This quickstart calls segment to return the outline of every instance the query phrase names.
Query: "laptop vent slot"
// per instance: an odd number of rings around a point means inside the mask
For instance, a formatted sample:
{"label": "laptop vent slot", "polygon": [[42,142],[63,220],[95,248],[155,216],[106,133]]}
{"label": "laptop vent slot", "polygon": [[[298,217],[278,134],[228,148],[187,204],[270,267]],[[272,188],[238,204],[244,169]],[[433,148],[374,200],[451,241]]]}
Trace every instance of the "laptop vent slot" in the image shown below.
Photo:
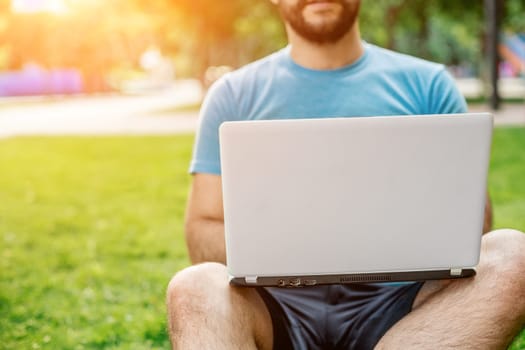
{"label": "laptop vent slot", "polygon": [[372,282],[383,281],[390,281],[392,280],[391,276],[387,275],[364,274],[363,274],[361,275],[355,275],[340,277],[340,281],[341,283],[348,282],[367,282],[374,281]]}

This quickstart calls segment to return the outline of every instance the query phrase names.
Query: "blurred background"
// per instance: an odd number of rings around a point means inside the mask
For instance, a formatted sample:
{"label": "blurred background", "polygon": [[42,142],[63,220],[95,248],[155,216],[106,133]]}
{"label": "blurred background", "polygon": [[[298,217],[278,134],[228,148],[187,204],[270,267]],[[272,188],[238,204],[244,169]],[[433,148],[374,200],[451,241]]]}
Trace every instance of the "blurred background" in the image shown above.
{"label": "blurred background", "polygon": [[[0,96],[94,93],[107,92],[143,92],[168,86],[176,79],[196,78],[206,86],[227,70],[236,68],[286,45],[285,35],[277,13],[269,1],[245,0],[232,0],[225,4],[204,0],[114,0],[110,1],[88,0],[0,0]],[[523,75],[525,58],[525,6],[523,0],[502,0],[498,12],[488,13],[483,1],[476,0],[456,1],[438,0],[430,2],[422,0],[379,0],[361,7],[361,28],[364,39],[378,45],[446,64],[457,78],[486,78],[487,37],[490,29],[485,18],[493,15],[499,18],[500,54],[499,70],[501,78],[511,78]],[[482,97],[484,92],[478,92],[477,98]]]}
{"label": "blurred background", "polygon": [[[268,0],[105,0],[0,0],[0,349],[169,349],[164,302],[165,289],[172,274],[189,264],[184,241],[183,221],[189,178],[187,172],[201,101],[211,83],[224,74],[286,45],[285,32],[275,9]],[[494,111],[496,120],[488,186],[494,205],[495,227],[510,227],[525,231],[525,17],[525,0],[379,0],[362,2],[361,32],[367,42],[446,64],[473,111]],[[525,331],[515,339],[511,349],[525,349]]]}

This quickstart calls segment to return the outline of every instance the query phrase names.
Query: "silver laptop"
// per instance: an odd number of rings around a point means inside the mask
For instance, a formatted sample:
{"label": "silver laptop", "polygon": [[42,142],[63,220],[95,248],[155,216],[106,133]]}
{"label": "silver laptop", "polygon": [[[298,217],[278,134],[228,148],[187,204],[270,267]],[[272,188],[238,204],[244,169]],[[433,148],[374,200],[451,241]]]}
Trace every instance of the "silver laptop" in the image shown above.
{"label": "silver laptop", "polygon": [[489,113],[471,114],[282,120],[225,122],[220,128],[220,143],[227,264],[231,283],[235,285],[292,287],[339,283],[402,281],[468,277],[474,275],[479,259],[493,120]]}

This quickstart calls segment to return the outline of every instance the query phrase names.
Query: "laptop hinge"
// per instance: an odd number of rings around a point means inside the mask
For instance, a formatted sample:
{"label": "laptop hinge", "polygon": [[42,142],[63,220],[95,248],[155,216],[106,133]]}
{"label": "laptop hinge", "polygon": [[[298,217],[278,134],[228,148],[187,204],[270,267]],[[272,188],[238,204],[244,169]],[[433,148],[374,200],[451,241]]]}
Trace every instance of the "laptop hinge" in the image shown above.
{"label": "laptop hinge", "polygon": [[258,277],[256,276],[246,276],[245,279],[246,283],[249,284],[256,284],[257,282]]}
{"label": "laptop hinge", "polygon": [[462,268],[451,268],[450,271],[450,276],[457,277],[457,276],[461,276],[462,272]]}

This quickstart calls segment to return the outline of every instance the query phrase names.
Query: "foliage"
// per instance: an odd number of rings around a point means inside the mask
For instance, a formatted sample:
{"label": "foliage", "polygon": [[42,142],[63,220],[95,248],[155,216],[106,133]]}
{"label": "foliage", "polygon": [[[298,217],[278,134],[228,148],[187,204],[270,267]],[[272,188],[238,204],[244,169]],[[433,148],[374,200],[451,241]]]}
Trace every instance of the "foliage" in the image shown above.
{"label": "foliage", "polygon": [[[189,264],[182,232],[184,210],[189,177],[187,171],[193,138],[189,135],[171,137],[17,138],[0,141],[0,164],[4,165],[0,179],[0,335],[3,349],[168,349],[165,318],[164,292],[171,275]],[[525,184],[522,180],[525,169],[525,128],[495,130],[489,187],[494,201],[496,227],[507,226],[525,230]],[[516,340],[512,349],[521,349],[525,341],[525,331]]]}
{"label": "foliage", "polygon": [[174,7],[183,14],[186,29],[195,36],[195,40],[187,47],[192,54],[194,75],[201,77],[208,66],[227,65],[238,67],[285,45],[285,38],[283,29],[274,7],[268,0],[235,0],[229,1],[226,7],[224,3],[205,0],[180,0]]}
{"label": "foliage", "polygon": [[525,12],[525,0],[505,0],[505,14],[503,20],[503,26],[505,30],[513,31],[518,32],[525,32],[525,16],[523,15]]}
{"label": "foliage", "polygon": [[[361,24],[363,36],[369,40],[383,46],[420,57],[444,63],[450,65],[464,65],[476,71],[482,59],[482,55],[484,19],[482,3],[476,0],[456,1],[438,0],[430,2],[423,0],[382,0],[377,2],[372,6],[363,6]],[[385,25],[376,25],[383,22]]]}

